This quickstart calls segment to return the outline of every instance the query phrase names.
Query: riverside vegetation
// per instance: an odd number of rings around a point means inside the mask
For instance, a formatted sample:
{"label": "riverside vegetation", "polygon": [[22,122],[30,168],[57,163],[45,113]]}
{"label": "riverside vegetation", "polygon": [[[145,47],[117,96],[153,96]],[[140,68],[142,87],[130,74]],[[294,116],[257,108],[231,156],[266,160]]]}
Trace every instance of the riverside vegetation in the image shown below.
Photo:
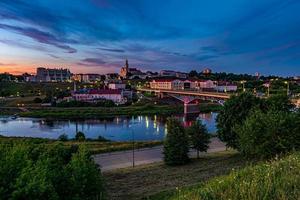
{"label": "riverside vegetation", "polygon": [[300,115],[299,111],[295,111],[287,96],[274,96],[268,99],[260,99],[248,93],[244,93],[238,96],[234,96],[225,103],[224,107],[217,118],[218,132],[218,137],[229,147],[235,149],[245,158],[249,159],[250,163],[257,160],[262,160],[256,165],[252,164],[244,169],[234,170],[228,175],[222,176],[206,182],[200,181],[195,185],[157,194],[149,199],[187,199],[191,200],[230,199],[300,199],[300,156],[299,152],[300,144]]}

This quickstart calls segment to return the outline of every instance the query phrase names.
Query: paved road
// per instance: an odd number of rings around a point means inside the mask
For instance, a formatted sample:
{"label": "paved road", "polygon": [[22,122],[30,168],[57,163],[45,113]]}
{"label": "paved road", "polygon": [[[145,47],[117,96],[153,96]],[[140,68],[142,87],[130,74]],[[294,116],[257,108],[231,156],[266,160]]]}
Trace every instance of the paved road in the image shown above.
{"label": "paved road", "polygon": [[[130,151],[125,151],[109,153],[99,154],[95,155],[94,158],[95,162],[100,165],[102,171],[107,171],[115,169],[128,167],[132,166],[132,151],[128,150]],[[162,146],[158,146],[156,147],[150,148],[146,148],[135,150],[135,165],[148,164],[150,163],[162,161],[163,157],[162,150]],[[224,151],[226,148],[224,144],[216,138],[213,138],[210,144],[210,148],[209,148],[208,152],[213,152]],[[193,151],[191,153],[190,151],[191,157],[195,157],[197,152]]]}

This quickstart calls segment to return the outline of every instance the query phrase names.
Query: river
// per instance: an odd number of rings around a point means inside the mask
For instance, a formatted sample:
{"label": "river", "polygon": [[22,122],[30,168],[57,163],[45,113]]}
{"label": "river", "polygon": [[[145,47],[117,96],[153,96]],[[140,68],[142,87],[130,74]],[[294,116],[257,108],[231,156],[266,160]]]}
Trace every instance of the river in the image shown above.
{"label": "river", "polygon": [[[48,120],[40,118],[24,118],[20,117],[15,119],[9,116],[5,117],[0,117],[0,135],[7,136],[29,137],[57,139],[62,134],[67,134],[69,138],[74,138],[76,132],[80,131],[84,133],[87,138],[95,139],[100,136],[113,141],[130,141],[134,137],[135,141],[140,141],[163,140],[163,139],[167,133],[166,121],[166,117],[154,115],[155,116],[145,116],[127,117],[123,116],[103,119],[75,120]],[[184,126],[189,126],[191,122],[197,119],[201,119],[202,121],[207,127],[210,133],[215,133],[216,131],[215,120],[218,113],[203,113],[189,119],[179,115],[176,117],[183,122]]]}

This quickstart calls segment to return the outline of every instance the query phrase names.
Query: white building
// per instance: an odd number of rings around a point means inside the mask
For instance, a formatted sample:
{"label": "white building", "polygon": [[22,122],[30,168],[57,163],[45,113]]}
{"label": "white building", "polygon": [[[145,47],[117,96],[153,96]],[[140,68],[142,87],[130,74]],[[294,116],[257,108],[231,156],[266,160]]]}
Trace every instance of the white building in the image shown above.
{"label": "white building", "polygon": [[216,88],[217,91],[222,92],[233,92],[237,91],[237,85],[231,83],[225,82],[222,82],[218,83],[218,84]]}
{"label": "white building", "polygon": [[196,81],[196,89],[203,89],[212,90],[216,89],[217,84],[216,83],[215,81],[209,80],[199,80],[201,81]]}
{"label": "white building", "polygon": [[101,89],[93,89],[91,90],[87,90],[75,91],[72,95],[73,99],[77,101],[81,101],[94,103],[101,100],[105,99],[106,100],[111,100],[115,103],[120,104],[122,104],[126,102],[126,100],[123,96],[123,92],[120,90]]}
{"label": "white building", "polygon": [[118,89],[124,90],[126,88],[126,84],[122,83],[109,83],[108,86],[108,88],[113,90]]}
{"label": "white building", "polygon": [[190,89],[194,89],[196,86],[196,82],[188,80],[170,79],[157,79],[150,82],[150,88],[153,89],[157,89],[174,90],[179,90]]}

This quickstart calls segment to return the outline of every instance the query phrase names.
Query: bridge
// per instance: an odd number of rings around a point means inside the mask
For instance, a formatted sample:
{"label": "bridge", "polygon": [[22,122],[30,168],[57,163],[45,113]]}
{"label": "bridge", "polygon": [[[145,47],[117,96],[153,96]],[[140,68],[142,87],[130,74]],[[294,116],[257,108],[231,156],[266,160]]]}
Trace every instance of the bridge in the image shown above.
{"label": "bridge", "polygon": [[223,104],[227,99],[229,99],[232,94],[213,92],[207,92],[191,90],[168,90],[162,89],[142,88],[138,88],[137,91],[142,92],[149,92],[157,94],[159,98],[163,98],[165,96],[169,96],[177,99],[183,102],[184,104],[184,113],[186,114],[199,113],[199,104],[201,99],[204,100],[212,100],[218,102],[219,104]]}

